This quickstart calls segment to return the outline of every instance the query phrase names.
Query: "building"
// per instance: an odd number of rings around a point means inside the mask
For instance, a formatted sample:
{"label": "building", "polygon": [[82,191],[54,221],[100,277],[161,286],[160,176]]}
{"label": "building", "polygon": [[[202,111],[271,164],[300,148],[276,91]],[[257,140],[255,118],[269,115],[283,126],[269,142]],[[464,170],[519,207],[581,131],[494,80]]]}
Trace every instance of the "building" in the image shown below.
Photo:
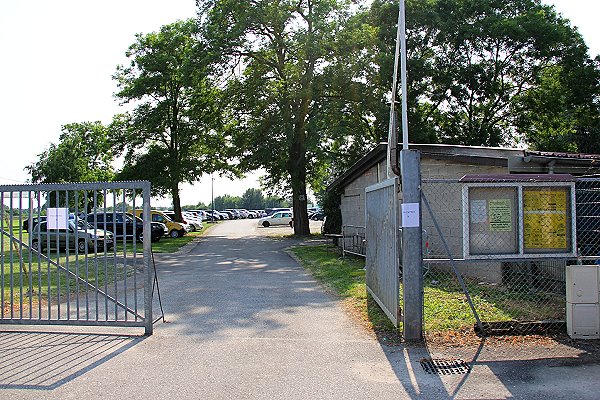
{"label": "building", "polygon": [[[436,219],[443,231],[443,235],[451,250],[453,259],[464,259],[463,248],[463,207],[462,184],[459,180],[466,175],[549,174],[567,174],[578,176],[600,175],[600,155],[541,152],[510,148],[498,148],[432,144],[414,144],[409,147],[421,152],[422,191],[430,203]],[[328,186],[327,191],[340,193],[340,209],[343,226],[365,227],[365,188],[386,179],[386,169],[387,143],[381,143],[368,153]],[[448,256],[434,227],[431,216],[423,210],[422,224],[428,246],[427,250],[432,257],[447,258]],[[498,282],[502,280],[502,271],[498,263],[481,263],[476,270],[465,266],[460,267],[466,275],[473,275],[490,282]]]}

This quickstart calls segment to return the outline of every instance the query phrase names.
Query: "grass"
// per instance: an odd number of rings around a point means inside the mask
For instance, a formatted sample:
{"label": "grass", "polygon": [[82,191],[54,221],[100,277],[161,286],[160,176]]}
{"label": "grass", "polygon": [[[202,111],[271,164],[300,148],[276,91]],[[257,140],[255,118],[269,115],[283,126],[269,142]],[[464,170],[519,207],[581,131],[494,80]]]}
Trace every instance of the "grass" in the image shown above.
{"label": "grass", "polygon": [[[2,239],[2,246],[3,262],[0,266],[2,273],[0,277],[0,286],[2,286],[5,305],[9,303],[11,296],[16,304],[20,304],[21,288],[21,280],[23,284],[23,296],[29,292],[30,284],[33,292],[43,292],[42,301],[47,301],[48,289],[52,298],[56,298],[59,292],[63,294],[76,289],[79,281],[73,276],[51,264],[44,258],[18,245],[12,245],[10,240],[5,234]],[[69,256],[64,250],[57,254],[56,250],[50,250],[50,259],[65,267],[69,265],[69,271],[75,274],[77,266],[78,276],[101,288],[125,277],[133,275],[134,271],[130,264],[126,270],[121,266],[110,266],[113,255],[120,257],[125,253],[131,258],[134,248],[132,242],[126,242],[124,251],[123,243],[117,239],[116,250],[112,250],[107,253],[109,266],[105,271],[102,251],[97,254],[102,258],[97,261],[100,265],[97,271],[93,260],[94,254],[90,253],[89,262],[86,269],[85,256],[81,254],[77,257],[74,250],[69,250]],[[158,243],[152,243],[152,249],[154,253],[172,253],[177,251],[185,245],[204,234],[210,225],[206,223],[201,231],[191,232],[180,238],[163,237]],[[29,233],[20,231],[18,221],[14,222],[12,235],[26,244],[29,240]],[[139,258],[143,252],[143,246],[137,242],[135,250]],[[21,268],[19,261],[19,251],[23,260],[23,268]],[[29,304],[29,298],[24,297],[22,302]],[[32,300],[37,303],[38,297],[33,295]],[[81,291],[83,284],[80,280],[79,285]],[[11,265],[11,252],[13,261]]]}
{"label": "grass", "polygon": [[[482,321],[493,322],[547,320],[559,320],[564,318],[565,308],[563,295],[540,292],[531,292],[522,287],[499,286],[480,283],[475,281],[466,279],[466,285],[476,309]],[[429,332],[435,332],[451,330],[463,330],[474,325],[475,319],[458,282],[450,275],[445,273],[436,275],[437,280],[426,276],[425,283],[424,314],[425,330]]]}
{"label": "grass", "polygon": [[307,270],[327,288],[344,299],[346,304],[365,327],[384,339],[391,342],[399,340],[399,330],[393,326],[387,317],[367,292],[365,282],[364,260],[351,258],[340,259],[337,252],[333,252],[323,245],[316,246],[298,246],[291,250]]}
{"label": "grass", "polygon": [[[326,246],[298,246],[291,250],[307,270],[326,287],[344,299],[346,303],[351,305],[353,312],[359,316],[368,328],[381,335],[391,336],[398,332],[389,321],[386,316],[366,292],[365,282],[364,259],[340,259],[338,253],[328,250]],[[466,279],[466,284],[477,311],[483,321],[493,322],[510,321],[527,321],[543,319],[560,319],[564,317],[564,296],[525,290],[521,287],[500,287]],[[456,280],[449,273],[434,273],[430,272],[424,279],[424,310],[425,332],[432,333],[472,330],[475,320],[464,294]]]}

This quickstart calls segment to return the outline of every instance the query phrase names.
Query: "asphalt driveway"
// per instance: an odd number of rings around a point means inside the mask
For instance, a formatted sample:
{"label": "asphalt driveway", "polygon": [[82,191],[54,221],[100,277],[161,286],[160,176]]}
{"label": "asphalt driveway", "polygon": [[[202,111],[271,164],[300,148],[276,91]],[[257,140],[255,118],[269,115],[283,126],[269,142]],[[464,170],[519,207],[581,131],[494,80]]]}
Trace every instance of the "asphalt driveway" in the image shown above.
{"label": "asphalt driveway", "polygon": [[[167,323],[156,323],[154,336],[145,338],[120,332],[89,334],[89,327],[76,334],[59,333],[45,328],[0,333],[0,397],[26,399],[84,399],[107,398],[151,399],[319,399],[508,398],[598,398],[600,368],[593,358],[586,361],[583,350],[554,357],[540,358],[540,352],[516,361],[512,355],[483,347],[473,354],[470,349],[445,349],[446,354],[421,347],[386,347],[369,335],[345,313],[338,300],[327,294],[284,250],[299,242],[281,237],[292,232],[289,228],[258,228],[253,220],[232,221],[214,226],[205,237],[180,254],[156,256]],[[445,376],[427,375],[418,362],[425,357],[450,357],[459,355],[474,363],[472,373]]]}

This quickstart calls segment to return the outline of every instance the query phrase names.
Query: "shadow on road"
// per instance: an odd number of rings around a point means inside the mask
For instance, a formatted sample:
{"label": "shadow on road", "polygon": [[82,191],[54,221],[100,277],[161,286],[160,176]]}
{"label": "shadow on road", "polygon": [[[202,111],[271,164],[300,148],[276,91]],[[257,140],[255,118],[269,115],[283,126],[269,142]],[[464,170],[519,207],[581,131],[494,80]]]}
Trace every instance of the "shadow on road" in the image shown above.
{"label": "shadow on road", "polygon": [[69,382],[113,358],[144,340],[144,337],[123,335],[103,334],[82,334],[47,332],[4,331],[0,333],[0,389],[20,389],[53,390]]}

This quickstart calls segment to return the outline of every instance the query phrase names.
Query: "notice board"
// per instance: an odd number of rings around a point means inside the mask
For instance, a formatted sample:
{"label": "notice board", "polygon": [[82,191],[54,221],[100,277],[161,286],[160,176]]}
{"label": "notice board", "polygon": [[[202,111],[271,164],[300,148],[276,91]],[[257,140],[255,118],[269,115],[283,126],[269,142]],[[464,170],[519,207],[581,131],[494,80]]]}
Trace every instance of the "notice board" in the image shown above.
{"label": "notice board", "polygon": [[523,224],[524,252],[529,253],[552,252],[571,252],[571,239],[570,192],[568,187],[524,187],[523,192]]}
{"label": "notice board", "polygon": [[575,187],[574,182],[549,181],[545,182],[519,181],[517,176],[513,182],[482,182],[470,181],[463,186],[463,251],[465,258],[481,259],[498,258],[520,258],[566,256],[576,256],[575,199]]}
{"label": "notice board", "polygon": [[485,187],[476,187],[469,190],[469,243],[470,253],[474,255],[507,254],[518,252],[517,209],[517,190],[513,187],[501,187],[497,188]]}

